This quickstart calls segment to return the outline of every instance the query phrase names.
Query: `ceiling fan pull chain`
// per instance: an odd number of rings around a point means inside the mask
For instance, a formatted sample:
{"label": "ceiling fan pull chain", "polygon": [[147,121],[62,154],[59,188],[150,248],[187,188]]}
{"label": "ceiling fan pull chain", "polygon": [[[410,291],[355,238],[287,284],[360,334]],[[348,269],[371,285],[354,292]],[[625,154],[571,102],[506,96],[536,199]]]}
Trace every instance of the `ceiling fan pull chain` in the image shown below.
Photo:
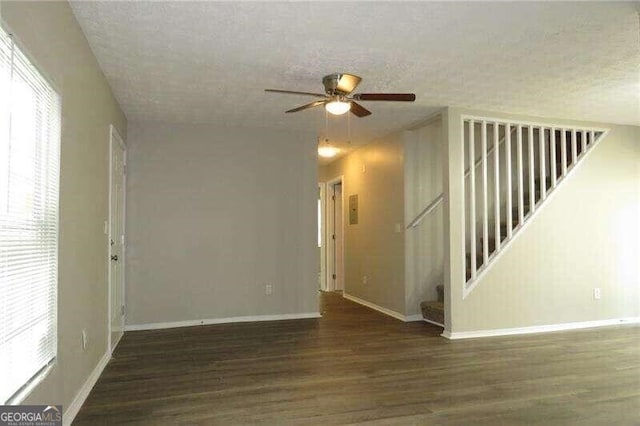
{"label": "ceiling fan pull chain", "polygon": [[348,144],[351,144],[351,125],[350,127],[351,116],[349,113],[347,116],[347,140]]}
{"label": "ceiling fan pull chain", "polygon": [[328,143],[329,137],[329,126],[328,113],[325,109],[325,139]]}

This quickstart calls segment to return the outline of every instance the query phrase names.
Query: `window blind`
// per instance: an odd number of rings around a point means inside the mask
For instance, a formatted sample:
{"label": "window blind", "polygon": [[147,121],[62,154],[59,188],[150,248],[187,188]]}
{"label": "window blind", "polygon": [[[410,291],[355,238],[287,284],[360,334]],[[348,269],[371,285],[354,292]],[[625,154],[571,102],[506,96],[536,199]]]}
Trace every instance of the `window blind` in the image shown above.
{"label": "window blind", "polygon": [[55,360],[57,346],[58,217],[60,128],[60,98],[16,44],[11,36],[0,27],[0,403],[5,403],[30,384],[46,366]]}

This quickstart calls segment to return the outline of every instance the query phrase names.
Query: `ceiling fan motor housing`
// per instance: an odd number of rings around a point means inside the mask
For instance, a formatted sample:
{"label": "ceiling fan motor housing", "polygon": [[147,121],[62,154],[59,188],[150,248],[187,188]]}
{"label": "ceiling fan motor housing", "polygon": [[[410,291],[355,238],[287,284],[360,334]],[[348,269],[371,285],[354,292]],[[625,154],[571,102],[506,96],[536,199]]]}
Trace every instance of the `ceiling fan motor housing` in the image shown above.
{"label": "ceiling fan motor housing", "polygon": [[325,88],[325,93],[326,91],[327,95],[332,96],[336,94],[335,90],[336,91],[340,76],[340,74],[331,74],[324,77],[323,78],[323,84]]}
{"label": "ceiling fan motor housing", "polygon": [[354,76],[349,74],[335,73],[323,77],[323,85],[324,85],[326,94],[330,96],[345,96],[351,93],[360,80],[360,77]]}
{"label": "ceiling fan motor housing", "polygon": [[290,113],[301,111],[320,106],[324,106],[327,111],[333,114],[338,115],[343,114],[349,111],[358,117],[366,117],[372,113],[355,101],[398,101],[411,102],[415,101],[415,94],[411,93],[364,93],[352,94],[361,81],[361,77],[352,74],[344,73],[333,73],[323,77],[322,81],[325,89],[325,94],[275,89],[265,89],[265,91],[270,92],[298,95],[312,96],[320,99],[314,101],[296,108],[291,109],[285,112]]}

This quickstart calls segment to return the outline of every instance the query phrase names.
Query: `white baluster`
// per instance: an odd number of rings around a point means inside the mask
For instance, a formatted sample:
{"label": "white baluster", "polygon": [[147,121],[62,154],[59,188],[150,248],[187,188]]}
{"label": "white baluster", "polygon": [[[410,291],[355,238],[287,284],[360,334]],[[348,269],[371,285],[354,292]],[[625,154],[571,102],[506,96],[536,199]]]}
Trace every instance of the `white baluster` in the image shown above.
{"label": "white baluster", "polygon": [[571,166],[574,167],[577,160],[577,133],[575,129],[572,129],[571,138],[571,149],[572,159]]}
{"label": "white baluster", "polygon": [[470,246],[471,281],[476,278],[476,228],[475,226],[476,222],[475,212],[476,208],[475,187],[475,134],[475,128],[474,121],[470,120],[468,123],[469,129],[469,166],[470,170],[469,179],[470,198],[469,203],[469,218]]}
{"label": "white baluster", "polygon": [[550,163],[549,168],[550,166],[551,184],[552,188],[555,188],[557,179],[557,170],[556,145],[555,128],[550,128]]}
{"label": "white baluster", "polygon": [[566,130],[562,129],[561,137],[561,141],[562,169],[562,177],[566,176],[567,170],[567,151]]}
{"label": "white baluster", "polygon": [[523,168],[522,135],[522,127],[519,123],[517,126],[517,163],[518,185],[518,205],[519,225],[522,226],[524,219],[524,191],[523,178],[524,172]]}
{"label": "white baluster", "polygon": [[541,194],[541,200],[544,200],[546,197],[546,169],[545,165],[546,161],[546,137],[545,130],[542,126],[539,130],[539,150],[540,158],[539,162],[540,170]]}
{"label": "white baluster", "polygon": [[487,266],[489,252],[488,239],[488,208],[487,161],[487,130],[486,121],[482,120],[481,131],[481,145],[482,153],[481,151],[482,174],[482,187],[483,191],[482,196],[483,222],[482,221],[483,244],[483,266]]}
{"label": "white baluster", "polygon": [[[499,131],[500,125],[496,122],[493,123],[494,137],[493,139],[494,155],[494,219],[496,247],[494,251],[498,252],[500,248],[501,235],[500,232],[500,221],[501,217],[500,212],[500,191],[499,168]],[[506,225],[509,229],[510,224]]]}
{"label": "white baluster", "polygon": [[529,168],[529,195],[530,213],[532,213],[535,207],[535,179],[534,156],[534,137],[533,126],[530,125],[528,128],[528,146]]}
{"label": "white baluster", "polygon": [[505,147],[506,169],[505,176],[506,174],[506,195],[507,199],[506,202],[507,232],[507,239],[511,238],[512,234],[512,224],[513,220],[512,213],[512,185],[511,156],[511,127],[510,123],[506,123],[505,128]]}

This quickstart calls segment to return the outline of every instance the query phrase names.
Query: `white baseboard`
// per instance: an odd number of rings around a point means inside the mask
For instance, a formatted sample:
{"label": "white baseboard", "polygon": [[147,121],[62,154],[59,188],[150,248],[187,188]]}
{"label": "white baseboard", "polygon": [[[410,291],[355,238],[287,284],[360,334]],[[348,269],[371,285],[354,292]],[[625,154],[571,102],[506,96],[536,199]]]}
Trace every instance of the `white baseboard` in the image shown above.
{"label": "white baseboard", "polygon": [[83,404],[111,358],[111,354],[108,347],[105,353],[80,389],[71,403],[64,412],[63,417],[63,424],[66,426],[70,426],[74,419],[80,410]]}
{"label": "white baseboard", "polygon": [[405,316],[405,322],[412,322],[423,321],[423,318],[421,314],[414,314],[416,315],[411,315]]}
{"label": "white baseboard", "polygon": [[454,340],[457,339],[462,339],[488,337],[551,332],[602,327],[626,324],[636,324],[640,323],[640,317],[623,318],[602,320],[577,322],[527,327],[499,329],[483,330],[459,332],[452,332],[445,330],[442,334],[443,337]]}
{"label": "white baseboard", "polygon": [[413,319],[419,316],[413,315],[408,317],[400,313],[387,308],[382,307],[373,303],[349,294],[343,291],[343,297],[349,300],[367,307],[404,322],[415,321],[420,319]]}
{"label": "white baseboard", "polygon": [[247,322],[273,321],[299,319],[320,318],[320,312],[313,312],[311,313],[305,313],[270,315],[244,316],[221,318],[181,321],[154,323],[127,325],[125,327],[125,331],[135,331],[172,328],[219,324]]}
{"label": "white baseboard", "polygon": [[444,324],[424,318],[421,318],[423,321],[437,326],[442,327],[444,328]]}

